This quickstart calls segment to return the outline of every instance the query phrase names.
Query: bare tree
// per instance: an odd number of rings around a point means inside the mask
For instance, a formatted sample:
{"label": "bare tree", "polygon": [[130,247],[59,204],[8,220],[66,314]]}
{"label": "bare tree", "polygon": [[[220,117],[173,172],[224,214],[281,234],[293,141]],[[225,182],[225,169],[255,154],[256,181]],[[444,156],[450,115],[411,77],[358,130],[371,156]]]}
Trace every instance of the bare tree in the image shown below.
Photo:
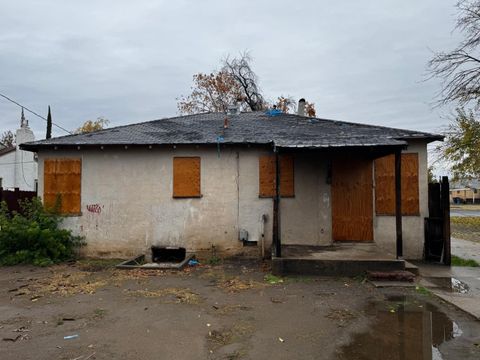
{"label": "bare tree", "polygon": [[[208,74],[200,73],[193,75],[193,83],[191,95],[179,97],[177,105],[178,109],[181,114],[193,114],[207,112],[226,112],[228,108],[242,98],[242,90],[240,86],[230,74],[224,71]],[[240,108],[245,111],[245,104]]]}
{"label": "bare tree", "polygon": [[278,109],[285,113],[292,113],[296,112],[296,103],[295,99],[291,96],[284,96],[282,95],[278,97],[275,105],[277,109]]}
{"label": "bare tree", "polygon": [[[295,99],[291,96],[283,96],[283,95],[278,97],[276,102],[275,104],[276,108],[280,110],[285,113],[296,113],[297,109],[297,103]],[[306,102],[305,105],[305,114],[309,117],[315,117],[316,115],[315,105],[314,103]]]}
{"label": "bare tree", "polygon": [[0,147],[10,148],[11,147],[15,146],[15,136],[12,131],[8,130],[7,130],[0,135]]}
{"label": "bare tree", "polygon": [[235,80],[242,90],[242,97],[244,101],[252,111],[264,110],[267,106],[258,84],[258,77],[252,69],[251,66],[252,59],[248,52],[242,52],[238,58],[230,58],[228,55],[223,61],[223,66],[222,70],[229,74]]}
{"label": "bare tree", "polygon": [[[190,95],[181,97],[177,99],[177,106],[180,114],[193,114],[205,112],[226,112],[229,106],[236,104],[240,104],[240,111],[258,111],[265,110],[270,106],[275,106],[285,113],[294,113],[296,110],[296,101],[290,96],[279,96],[276,101],[267,101],[262,93],[258,83],[258,78],[251,66],[252,59],[247,52],[242,52],[238,58],[226,57],[222,62],[222,66],[220,71],[216,71],[209,74],[200,73],[193,75],[193,84]],[[312,103],[306,103],[306,114],[311,117],[315,117],[315,105]]]}
{"label": "bare tree", "polygon": [[444,104],[452,102],[457,102],[461,105],[473,102],[478,109],[480,102],[480,59],[477,54],[480,43],[480,0],[460,0],[456,5],[460,12],[459,18],[457,20],[455,29],[464,34],[464,40],[453,50],[449,52],[437,52],[428,65],[431,77],[437,77],[443,80],[442,89],[439,95],[439,103]]}
{"label": "bare tree", "polygon": [[82,134],[89,133],[105,129],[108,125],[110,122],[109,120],[103,117],[98,117],[97,120],[91,121],[93,120],[88,120],[84,122],[82,126],[78,128],[74,131],[74,134]]}

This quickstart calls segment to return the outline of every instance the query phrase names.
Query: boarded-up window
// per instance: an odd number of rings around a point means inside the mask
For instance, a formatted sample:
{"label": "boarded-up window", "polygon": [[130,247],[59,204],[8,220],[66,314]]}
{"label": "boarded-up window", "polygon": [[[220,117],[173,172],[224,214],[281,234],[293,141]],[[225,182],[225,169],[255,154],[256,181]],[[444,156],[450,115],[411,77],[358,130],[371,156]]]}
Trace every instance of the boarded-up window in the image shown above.
{"label": "boarded-up window", "polygon": [[[260,156],[259,161],[259,197],[273,197],[276,192],[276,165],[275,156],[267,155],[265,156]],[[280,157],[280,193],[282,197],[292,197],[295,195],[294,182],[294,161],[292,156],[285,155]]]}
{"label": "boarded-up window", "polygon": [[[375,160],[375,185],[376,211],[377,215],[395,215],[395,159],[394,155],[389,155]],[[402,180],[401,178],[402,212],[403,215],[419,215],[419,194],[418,171],[418,154],[413,153],[402,154],[401,165]]]}
{"label": "boarded-up window", "polygon": [[174,157],[173,162],[173,197],[178,198],[201,197],[201,189],[200,166],[200,157]]}
{"label": "boarded-up window", "polygon": [[65,158],[61,159],[46,159],[44,162],[44,203],[47,208],[54,208],[59,200],[59,210],[61,214],[79,214],[81,211],[81,174],[82,166],[81,159],[76,159]]}

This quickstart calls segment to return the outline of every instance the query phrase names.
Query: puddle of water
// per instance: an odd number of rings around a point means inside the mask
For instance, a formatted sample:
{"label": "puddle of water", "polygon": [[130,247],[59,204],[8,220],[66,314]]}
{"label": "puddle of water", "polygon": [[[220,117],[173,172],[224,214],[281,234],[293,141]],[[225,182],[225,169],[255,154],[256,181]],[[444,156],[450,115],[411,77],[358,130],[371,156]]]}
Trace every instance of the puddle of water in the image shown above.
{"label": "puddle of water", "polygon": [[366,312],[377,317],[368,332],[355,335],[350,343],[342,347],[339,352],[338,359],[349,360],[378,360],[382,359],[403,360],[439,360],[443,359],[438,347],[445,342],[461,336],[462,332],[456,323],[451,320],[434,306],[428,303],[422,302],[415,299],[402,296],[388,297],[384,302],[371,303]]}
{"label": "puddle of water", "polygon": [[426,278],[428,281],[440,287],[440,289],[451,292],[464,294],[469,292],[470,288],[469,285],[462,281],[452,277],[432,277],[430,278]]}

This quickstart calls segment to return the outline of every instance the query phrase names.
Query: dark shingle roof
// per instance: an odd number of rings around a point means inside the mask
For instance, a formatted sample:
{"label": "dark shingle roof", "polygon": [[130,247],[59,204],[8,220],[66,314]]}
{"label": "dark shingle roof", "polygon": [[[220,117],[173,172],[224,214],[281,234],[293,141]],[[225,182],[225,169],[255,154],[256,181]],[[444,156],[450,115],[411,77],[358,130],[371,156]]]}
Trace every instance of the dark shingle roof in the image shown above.
{"label": "dark shingle roof", "polygon": [[223,113],[207,113],[169,118],[111,128],[91,133],[66,136],[22,144],[21,148],[34,151],[55,146],[125,145],[184,144],[215,144],[219,142],[227,144],[272,144],[279,147],[312,147],[375,146],[406,145],[406,139],[424,139],[428,141],[441,140],[442,136],[434,134],[376,126],[315,118],[311,118],[288,114],[282,114],[275,116],[270,116],[263,112],[247,112],[236,115],[228,115],[229,121],[228,128],[224,129],[224,119],[228,116]]}
{"label": "dark shingle roof", "polygon": [[0,148],[0,156],[3,155],[7,154],[11,152],[15,151],[16,147],[14,146],[10,146],[6,147]]}

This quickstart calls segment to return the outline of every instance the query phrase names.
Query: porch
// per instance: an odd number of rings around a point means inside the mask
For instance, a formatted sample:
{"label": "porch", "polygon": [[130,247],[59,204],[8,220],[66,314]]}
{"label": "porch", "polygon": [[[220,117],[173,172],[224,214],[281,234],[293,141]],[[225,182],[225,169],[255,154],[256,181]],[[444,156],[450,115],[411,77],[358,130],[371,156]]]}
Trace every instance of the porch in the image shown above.
{"label": "porch", "polygon": [[282,245],[282,257],[272,257],[272,272],[276,275],[282,276],[287,274],[296,275],[348,276],[355,276],[364,274],[367,271],[392,271],[405,270],[405,261],[402,259],[398,259],[395,253],[386,251],[378,246],[374,243],[335,243],[329,246]]}

